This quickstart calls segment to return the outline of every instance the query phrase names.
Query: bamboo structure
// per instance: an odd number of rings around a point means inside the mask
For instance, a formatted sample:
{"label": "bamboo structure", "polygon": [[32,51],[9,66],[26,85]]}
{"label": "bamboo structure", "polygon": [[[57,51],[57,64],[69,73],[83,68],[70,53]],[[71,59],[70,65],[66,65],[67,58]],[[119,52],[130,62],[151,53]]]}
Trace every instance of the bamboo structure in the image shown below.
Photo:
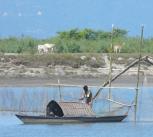
{"label": "bamboo structure", "polygon": [[[109,89],[108,98],[111,99],[111,87],[112,73],[112,59],[113,45],[113,34],[114,30],[114,26],[112,23],[112,27],[111,40],[111,44],[109,56],[110,58],[110,62],[109,75]],[[109,105],[109,112],[110,110],[110,103]]]}
{"label": "bamboo structure", "polygon": [[62,99],[61,88],[60,84],[60,80],[58,78],[58,84],[59,90],[60,102]]}
{"label": "bamboo structure", "polygon": [[[139,50],[139,55],[138,59],[137,59],[130,64],[130,65],[117,75],[115,76],[111,79],[110,79],[103,84],[103,85],[97,92],[93,98],[94,99],[99,95],[101,90],[106,86],[109,84],[110,87],[110,83],[115,80],[124,73],[132,67],[136,65],[137,64],[138,64],[137,77],[136,91],[135,100],[135,105],[134,103],[135,109],[135,122],[136,120],[136,115],[137,111],[138,99],[139,86],[140,76],[140,65],[141,61],[144,61],[149,63],[153,65],[153,62],[150,61],[148,56],[146,56],[142,57],[141,54],[141,48],[143,44],[143,31],[144,27],[142,25],[141,32],[141,36]],[[109,99],[110,101],[110,98]]]}
{"label": "bamboo structure", "polygon": [[[153,65],[153,61],[150,60],[153,60],[153,58],[149,56],[144,56],[139,59],[137,59],[132,62],[122,71],[118,74],[116,76],[112,77],[111,82],[113,82],[114,81],[127,71],[131,68],[137,64],[138,64],[139,61],[141,64],[141,61],[147,62],[148,63],[152,65]],[[93,98],[93,99],[97,99],[96,98],[100,93],[104,87],[105,87],[109,84],[109,80],[107,80],[103,85],[101,88],[99,88],[97,92]]]}
{"label": "bamboo structure", "polygon": [[141,65],[140,67],[141,55],[141,48],[143,44],[143,32],[144,26],[142,26],[141,29],[141,36],[139,50],[139,56],[138,61],[139,59],[138,64],[137,78],[136,90],[135,103],[135,122],[136,120],[137,113],[138,99],[138,95],[139,89],[137,88],[139,88],[140,74],[140,69]]}
{"label": "bamboo structure", "polygon": [[[139,59],[134,60],[136,61],[131,62],[131,64],[118,74],[116,76],[112,77],[111,82],[115,81],[115,80],[127,71],[132,67],[136,65],[139,61]],[[93,99],[97,99],[96,98],[100,93],[104,87],[105,87],[109,84],[109,80],[107,80],[103,85],[101,88],[99,88],[97,92],[93,98]],[[149,57],[145,56],[141,58],[140,57],[140,61],[144,61],[142,60],[148,61],[146,59]]]}

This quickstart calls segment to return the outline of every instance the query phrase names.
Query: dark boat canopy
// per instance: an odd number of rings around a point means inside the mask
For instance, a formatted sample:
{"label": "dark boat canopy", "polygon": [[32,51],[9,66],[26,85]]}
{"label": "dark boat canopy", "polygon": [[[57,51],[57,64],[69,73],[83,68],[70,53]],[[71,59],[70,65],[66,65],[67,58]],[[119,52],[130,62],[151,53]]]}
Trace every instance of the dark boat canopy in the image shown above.
{"label": "dark boat canopy", "polygon": [[53,100],[49,102],[46,109],[46,114],[47,116],[52,115],[54,115],[60,117],[64,116],[64,114],[61,107],[60,107],[56,101]]}
{"label": "dark boat canopy", "polygon": [[48,104],[46,108],[46,115],[49,116],[56,116],[61,117],[66,116],[70,117],[69,116],[75,117],[82,116],[95,116],[94,112],[93,112],[91,107],[88,104],[79,102],[57,102],[53,100],[51,100]]}

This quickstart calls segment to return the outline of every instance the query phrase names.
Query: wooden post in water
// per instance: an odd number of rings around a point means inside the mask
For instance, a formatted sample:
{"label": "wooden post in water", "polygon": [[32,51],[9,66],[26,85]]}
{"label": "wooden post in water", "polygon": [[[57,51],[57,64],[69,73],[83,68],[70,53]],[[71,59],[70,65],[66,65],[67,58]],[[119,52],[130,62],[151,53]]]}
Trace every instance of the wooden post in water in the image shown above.
{"label": "wooden post in water", "polygon": [[[114,26],[112,23],[112,27],[111,38],[111,44],[109,56],[110,60],[110,64],[109,77],[109,88],[108,99],[111,99],[111,89],[112,75],[112,59],[113,45],[113,34],[114,30]],[[110,102],[109,104],[109,112],[110,110]]]}
{"label": "wooden post in water", "polygon": [[139,59],[138,57],[139,60],[138,65],[137,78],[136,92],[135,101],[135,117],[134,115],[135,119],[135,123],[137,119],[137,113],[138,101],[138,97],[139,93],[138,95],[139,90],[139,86],[140,76],[140,68],[141,54],[141,50],[143,43],[143,33],[144,27],[142,24],[141,29],[141,37],[140,42],[139,49],[138,53],[139,51]]}
{"label": "wooden post in water", "polygon": [[58,79],[59,90],[60,102],[62,99],[62,97],[60,84],[60,80]]}

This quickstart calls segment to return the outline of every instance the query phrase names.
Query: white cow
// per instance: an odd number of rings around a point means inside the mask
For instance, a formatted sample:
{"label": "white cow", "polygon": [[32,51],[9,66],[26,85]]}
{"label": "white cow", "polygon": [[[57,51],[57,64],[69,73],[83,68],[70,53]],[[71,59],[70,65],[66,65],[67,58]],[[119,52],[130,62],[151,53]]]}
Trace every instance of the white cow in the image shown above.
{"label": "white cow", "polygon": [[114,53],[120,53],[121,51],[121,50],[125,44],[125,42],[121,43],[123,44],[118,44],[113,46]]}
{"label": "white cow", "polygon": [[43,46],[45,45],[38,45],[38,53],[47,53],[48,51],[46,47]]}
{"label": "white cow", "polygon": [[44,44],[44,46],[49,50],[47,51],[53,52],[54,50],[55,44]]}
{"label": "white cow", "polygon": [[54,51],[54,48],[55,44],[49,44],[47,43],[43,45],[38,45],[38,53],[48,53],[49,51],[52,52]]}
{"label": "white cow", "polygon": [[122,45],[114,45],[113,47],[114,53],[120,53],[122,48]]}

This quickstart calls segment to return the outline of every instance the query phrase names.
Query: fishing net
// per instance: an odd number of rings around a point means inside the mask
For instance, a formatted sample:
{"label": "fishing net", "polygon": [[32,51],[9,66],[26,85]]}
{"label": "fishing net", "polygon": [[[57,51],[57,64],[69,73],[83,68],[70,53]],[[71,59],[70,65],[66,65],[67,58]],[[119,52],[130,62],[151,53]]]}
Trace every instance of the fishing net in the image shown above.
{"label": "fishing net", "polygon": [[93,105],[93,108],[95,112],[99,115],[110,116],[117,115],[121,115],[128,114],[128,113],[130,109],[133,104],[134,94],[133,90],[135,89],[133,88],[111,88],[111,96],[110,94],[109,96],[110,88],[105,88],[101,91],[103,92],[98,96]]}
{"label": "fishing net", "polygon": [[[46,106],[50,100],[52,100],[61,101],[59,100],[65,101],[72,102],[70,101],[80,102],[79,99],[82,95],[83,91],[82,87],[77,87],[79,86],[74,87],[66,86],[60,87],[60,91],[58,86],[54,86],[56,87],[27,87],[29,88],[23,87],[17,87],[19,88],[13,87],[6,87],[0,88],[0,110],[1,112],[6,111],[18,113],[18,112],[25,113],[29,113],[45,114],[46,112]],[[134,88],[129,88],[123,87],[125,88],[118,87],[120,88],[113,88],[112,86],[111,91],[111,100],[116,101],[116,102],[113,102],[109,100],[108,99],[109,88],[104,88],[99,95],[93,102],[92,107],[93,111],[99,116],[100,115],[115,115],[126,114],[128,111],[128,116],[126,120],[129,121],[134,121],[135,108],[134,106],[130,107],[127,106],[132,104],[132,103],[135,99],[135,93],[136,93]],[[151,87],[145,88],[147,87],[144,87],[139,90],[138,104],[137,109],[137,121],[153,121],[153,88]],[[99,88],[100,87],[89,87],[93,94],[94,96]],[[59,97],[61,91],[61,94],[62,98]],[[115,103],[117,102],[121,102],[122,104]],[[149,76],[147,79],[150,82]]]}

